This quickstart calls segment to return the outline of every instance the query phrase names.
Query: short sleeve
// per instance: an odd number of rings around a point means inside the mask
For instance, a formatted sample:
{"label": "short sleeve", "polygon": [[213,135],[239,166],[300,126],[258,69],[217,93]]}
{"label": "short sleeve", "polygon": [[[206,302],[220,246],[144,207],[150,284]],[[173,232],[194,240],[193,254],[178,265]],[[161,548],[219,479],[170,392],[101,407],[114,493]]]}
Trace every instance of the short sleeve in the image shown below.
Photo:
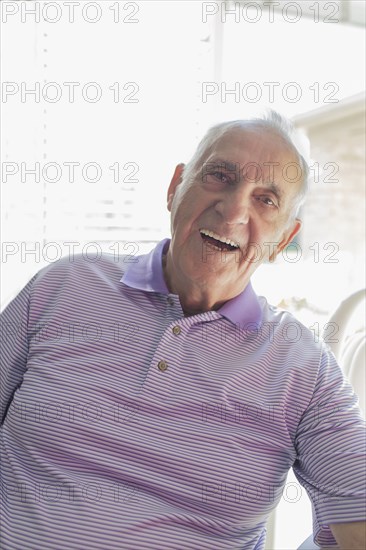
{"label": "short sleeve", "polygon": [[331,546],[337,544],[330,529],[329,524],[366,520],[366,508],[365,482],[366,474],[366,438],[365,425],[356,394],[330,351],[324,348],[320,360],[318,376],[311,401],[300,421],[296,436],[296,445],[297,457],[293,467],[296,477],[305,488],[312,502],[314,541],[321,546],[327,545]]}
{"label": "short sleeve", "polygon": [[0,386],[1,408],[1,424],[4,420],[9,406],[15,391],[22,381],[24,373],[26,369],[28,353],[28,317],[30,293],[36,275],[28,283],[6,308],[0,317]]}

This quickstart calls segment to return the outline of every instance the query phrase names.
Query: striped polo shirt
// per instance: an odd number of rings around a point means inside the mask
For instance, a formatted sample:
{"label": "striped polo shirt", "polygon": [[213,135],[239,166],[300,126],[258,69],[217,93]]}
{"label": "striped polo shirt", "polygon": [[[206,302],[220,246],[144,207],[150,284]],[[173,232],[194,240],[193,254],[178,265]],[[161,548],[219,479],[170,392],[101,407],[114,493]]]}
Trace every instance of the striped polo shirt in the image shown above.
{"label": "striped polo shirt", "polygon": [[128,549],[149,550],[263,550],[265,542],[266,520],[281,498],[287,474],[291,466],[313,502],[315,540],[322,545],[335,544],[328,524],[365,519],[364,465],[365,443],[363,423],[356,396],[324,342],[314,342],[314,334],[288,313],[271,306],[248,285],[240,295],[225,303],[220,309],[185,317],[178,296],[168,292],[162,272],[162,256],[171,242],[165,238],[148,254],[136,257],[105,255],[92,261],[82,256],[64,258],[40,270],[6,309],[2,316],[2,369],[1,390],[3,422],[1,432],[2,474],[1,499],[1,546],[3,550],[35,549],[40,550]]}

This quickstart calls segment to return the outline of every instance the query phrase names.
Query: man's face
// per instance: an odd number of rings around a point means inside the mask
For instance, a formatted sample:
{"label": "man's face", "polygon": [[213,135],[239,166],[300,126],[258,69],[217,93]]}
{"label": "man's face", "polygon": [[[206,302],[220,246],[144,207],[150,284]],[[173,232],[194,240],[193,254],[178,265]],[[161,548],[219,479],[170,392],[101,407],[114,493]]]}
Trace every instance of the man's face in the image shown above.
{"label": "man's face", "polygon": [[286,143],[274,133],[256,129],[234,129],[220,139],[195,168],[188,181],[182,174],[183,165],[178,166],[168,190],[168,208],[171,213],[172,238],[169,253],[171,259],[168,277],[171,281],[178,277],[188,285],[197,284],[221,295],[226,300],[240,293],[249,281],[249,277],[262,262],[272,258],[274,249],[277,253],[287,245],[300,228],[300,222],[291,219],[295,199],[301,187],[301,177],[296,176],[297,158]]}

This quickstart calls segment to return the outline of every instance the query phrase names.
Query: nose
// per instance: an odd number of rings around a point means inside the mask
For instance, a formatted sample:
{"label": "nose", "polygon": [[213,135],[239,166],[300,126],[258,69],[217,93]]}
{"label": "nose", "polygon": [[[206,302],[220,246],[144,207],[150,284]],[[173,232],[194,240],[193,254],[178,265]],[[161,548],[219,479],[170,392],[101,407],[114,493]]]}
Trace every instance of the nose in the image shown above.
{"label": "nose", "polygon": [[219,199],[215,206],[215,210],[221,215],[225,223],[230,224],[248,224],[250,217],[250,198],[246,189],[238,188],[237,190],[226,194]]}

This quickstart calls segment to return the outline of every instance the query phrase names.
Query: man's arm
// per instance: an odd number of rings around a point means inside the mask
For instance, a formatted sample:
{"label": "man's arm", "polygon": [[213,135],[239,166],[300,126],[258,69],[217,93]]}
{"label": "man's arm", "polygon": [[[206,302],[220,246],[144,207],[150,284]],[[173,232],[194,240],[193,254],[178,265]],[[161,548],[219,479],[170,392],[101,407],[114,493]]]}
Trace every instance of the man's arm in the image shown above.
{"label": "man's arm", "polygon": [[330,547],[342,550],[365,550],[365,540],[365,428],[357,398],[334,357],[325,347],[320,361],[318,378],[310,403],[301,419],[296,437],[297,460],[293,467],[295,474],[307,491],[312,501],[314,512],[314,534],[318,544],[323,550]]}
{"label": "man's arm", "polygon": [[28,312],[30,292],[34,281],[37,275],[35,275],[7,307],[0,316],[0,424],[4,420],[6,413],[15,391],[22,381],[24,373],[26,369],[28,352]]}
{"label": "man's arm", "polygon": [[339,523],[330,525],[331,530],[333,535],[337,542],[340,549],[343,550],[364,550],[366,547],[366,521],[357,521],[359,522]]}

